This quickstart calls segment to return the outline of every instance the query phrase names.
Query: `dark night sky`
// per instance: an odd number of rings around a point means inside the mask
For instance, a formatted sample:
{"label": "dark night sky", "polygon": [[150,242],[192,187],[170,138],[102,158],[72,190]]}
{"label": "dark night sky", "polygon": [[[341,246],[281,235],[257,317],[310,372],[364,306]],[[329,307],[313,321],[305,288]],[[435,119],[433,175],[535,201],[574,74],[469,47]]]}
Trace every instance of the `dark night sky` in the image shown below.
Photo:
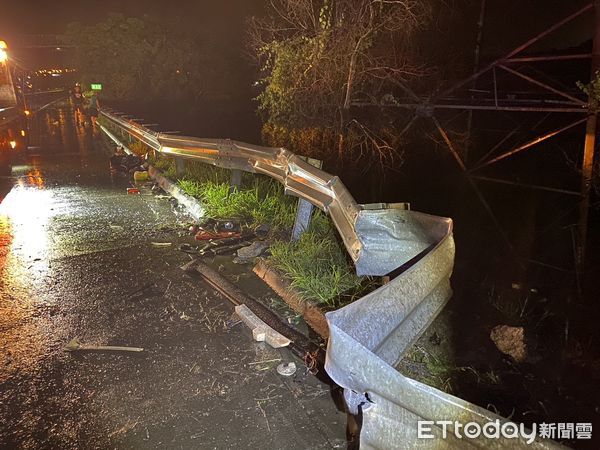
{"label": "dark night sky", "polygon": [[[109,12],[119,12],[132,16],[147,14],[158,17],[182,17],[193,27],[202,27],[215,31],[224,46],[243,51],[242,41],[245,17],[259,13],[268,0],[51,0],[0,0],[0,37],[9,41],[18,34],[50,34],[63,32],[67,24],[73,21],[92,23],[103,20]],[[590,0],[487,0],[488,4],[484,35],[484,54],[498,56],[584,5]],[[592,13],[580,19],[545,41],[545,49],[580,45],[591,33]],[[462,46],[475,41],[474,28],[466,25],[476,22],[476,12],[481,0],[447,0],[449,4],[462,5],[464,27],[459,26],[447,36],[432,37],[443,41],[463,33]],[[470,13],[463,13],[470,9]]]}
{"label": "dark night sky", "polygon": [[[229,49],[239,48],[240,52],[245,50],[242,42],[244,37],[245,21],[247,16],[260,13],[264,0],[170,0],[166,1],[138,0],[0,0],[0,39],[5,39],[10,45],[12,40],[18,41],[19,35],[52,34],[62,34],[69,23],[76,21],[91,24],[104,20],[109,13],[117,12],[130,16],[148,15],[160,18],[182,18],[193,28],[201,27],[211,30],[221,45]],[[30,68],[60,66],[65,60],[65,54],[48,50],[30,50],[15,49],[16,55],[24,67]]]}
{"label": "dark night sky", "polygon": [[242,24],[244,17],[259,10],[264,1],[260,0],[170,0],[166,1],[138,0],[22,0],[3,0],[0,9],[0,34],[10,37],[17,33],[35,34],[56,33],[61,33],[69,22],[76,21],[93,23],[101,20],[110,12],[119,12],[133,16],[148,14],[159,16],[177,16],[184,17],[199,24],[210,23],[219,26],[228,27]]}

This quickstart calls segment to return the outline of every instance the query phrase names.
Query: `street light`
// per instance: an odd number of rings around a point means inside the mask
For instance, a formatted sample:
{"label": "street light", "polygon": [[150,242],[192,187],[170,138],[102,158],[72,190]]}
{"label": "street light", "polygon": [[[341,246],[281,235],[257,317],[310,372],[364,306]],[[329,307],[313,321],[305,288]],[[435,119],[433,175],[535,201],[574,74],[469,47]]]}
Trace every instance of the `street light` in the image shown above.
{"label": "street light", "polygon": [[3,63],[7,61],[8,59],[8,54],[6,50],[7,49],[7,45],[5,41],[0,40],[0,63]]}

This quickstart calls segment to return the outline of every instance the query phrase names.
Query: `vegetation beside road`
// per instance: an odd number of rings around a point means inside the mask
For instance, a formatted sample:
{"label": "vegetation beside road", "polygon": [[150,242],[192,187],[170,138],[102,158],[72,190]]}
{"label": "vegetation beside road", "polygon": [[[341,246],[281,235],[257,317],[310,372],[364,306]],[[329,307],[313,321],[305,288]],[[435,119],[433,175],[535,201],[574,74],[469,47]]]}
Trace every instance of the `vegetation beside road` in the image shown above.
{"label": "vegetation beside road", "polygon": [[184,176],[177,177],[174,159],[154,152],[148,147],[100,118],[100,123],[109,129],[128,145],[129,149],[140,156],[148,154],[150,163],[166,177],[176,181],[178,186],[187,194],[201,201],[208,218],[238,221],[250,227],[267,224],[271,227],[270,236],[273,240],[267,262],[287,278],[303,299],[313,301],[327,308],[335,308],[355,299],[373,283],[367,278],[357,276],[344,248],[339,241],[334,225],[324,213],[316,210],[309,227],[298,241],[290,241],[290,232],[295,220],[297,199],[285,194],[281,185],[268,177],[260,175],[244,174],[240,188],[230,190],[230,171],[193,161],[186,161]]}
{"label": "vegetation beside road", "polygon": [[343,302],[342,298],[352,298],[352,294],[362,286],[363,278],[355,275],[352,265],[348,262],[345,250],[338,240],[333,224],[327,216],[319,211],[314,214],[309,228],[298,241],[291,241],[289,237],[296,215],[296,199],[285,195],[283,189],[277,182],[260,175],[247,177],[241,188],[230,191],[229,183],[217,172],[210,176],[198,176],[198,170],[193,177],[187,170],[186,175],[177,183],[187,194],[200,200],[209,217],[216,219],[232,219],[246,222],[251,227],[267,223],[271,228],[271,235],[274,241],[270,249],[269,264],[289,279],[291,284],[304,299],[311,300],[328,307],[338,306]]}

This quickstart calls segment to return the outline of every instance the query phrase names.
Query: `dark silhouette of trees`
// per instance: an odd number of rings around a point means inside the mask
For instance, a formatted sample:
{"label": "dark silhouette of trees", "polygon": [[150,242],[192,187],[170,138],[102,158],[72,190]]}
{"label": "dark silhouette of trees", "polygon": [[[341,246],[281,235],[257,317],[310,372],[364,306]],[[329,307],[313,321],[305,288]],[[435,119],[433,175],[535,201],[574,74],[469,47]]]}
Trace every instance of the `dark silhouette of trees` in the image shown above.
{"label": "dark silhouette of trees", "polygon": [[[397,156],[400,137],[397,130],[386,121],[384,113],[375,118],[352,112],[353,105],[358,102],[381,104],[394,101],[396,92],[406,93],[406,83],[427,73],[429,69],[419,62],[412,39],[415,31],[428,22],[431,14],[427,0],[272,0],[266,17],[250,21],[249,42],[262,68],[262,91],[258,97],[259,107],[266,120],[265,131],[270,141],[290,140],[290,130],[302,128],[319,141],[337,149],[338,158],[367,154],[385,161]],[[304,144],[309,145],[313,141],[309,137]],[[309,154],[310,148],[299,149]]]}

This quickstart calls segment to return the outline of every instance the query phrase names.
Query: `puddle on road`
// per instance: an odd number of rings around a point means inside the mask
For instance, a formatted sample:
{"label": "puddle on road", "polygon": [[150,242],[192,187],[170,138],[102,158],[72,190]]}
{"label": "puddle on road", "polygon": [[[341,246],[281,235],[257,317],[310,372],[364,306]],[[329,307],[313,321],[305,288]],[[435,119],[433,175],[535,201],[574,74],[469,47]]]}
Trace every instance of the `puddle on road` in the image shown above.
{"label": "puddle on road", "polygon": [[30,319],[38,309],[44,307],[44,301],[34,294],[45,281],[49,271],[48,249],[49,245],[48,226],[52,213],[53,197],[50,191],[43,189],[43,179],[38,172],[32,171],[25,179],[19,178],[15,186],[4,199],[0,205],[0,332],[3,336],[0,346],[0,369],[0,381],[17,372],[32,370],[45,353],[45,343],[47,331],[38,321]]}

